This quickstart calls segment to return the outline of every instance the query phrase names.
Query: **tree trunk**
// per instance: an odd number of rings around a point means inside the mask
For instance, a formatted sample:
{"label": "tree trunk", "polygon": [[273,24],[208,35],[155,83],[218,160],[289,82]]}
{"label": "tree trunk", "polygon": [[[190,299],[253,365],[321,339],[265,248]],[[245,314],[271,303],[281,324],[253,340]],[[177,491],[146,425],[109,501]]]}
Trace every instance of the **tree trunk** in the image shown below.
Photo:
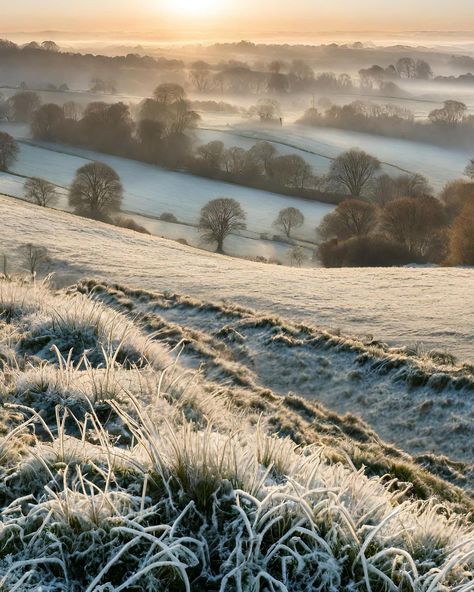
{"label": "tree trunk", "polygon": [[223,245],[223,239],[218,239],[217,244],[216,253],[223,254],[224,254]]}

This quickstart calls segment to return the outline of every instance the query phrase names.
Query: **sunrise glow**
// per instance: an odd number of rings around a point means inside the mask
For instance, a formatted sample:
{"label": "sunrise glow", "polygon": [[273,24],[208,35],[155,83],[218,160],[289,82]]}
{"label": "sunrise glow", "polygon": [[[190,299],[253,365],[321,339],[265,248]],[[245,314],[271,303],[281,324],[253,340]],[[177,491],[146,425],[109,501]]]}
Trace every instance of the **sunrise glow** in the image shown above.
{"label": "sunrise glow", "polygon": [[164,10],[172,15],[186,15],[187,17],[191,16],[195,18],[201,18],[214,17],[217,13],[221,14],[225,3],[218,0],[195,0],[191,1],[185,0],[166,0],[164,6]]}

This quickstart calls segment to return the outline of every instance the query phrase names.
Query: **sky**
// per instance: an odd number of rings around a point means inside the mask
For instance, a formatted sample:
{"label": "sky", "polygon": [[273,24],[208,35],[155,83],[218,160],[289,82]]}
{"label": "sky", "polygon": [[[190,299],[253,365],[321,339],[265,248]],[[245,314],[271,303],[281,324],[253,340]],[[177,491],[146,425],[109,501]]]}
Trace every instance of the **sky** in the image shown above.
{"label": "sky", "polygon": [[463,31],[474,30],[474,0],[357,0],[80,0],[17,0],[13,2],[2,2],[0,32],[39,31],[48,30],[128,33],[132,35],[167,31],[169,35],[181,36],[187,33],[197,32],[203,35],[220,33],[248,39],[256,32],[279,32],[384,31]]}

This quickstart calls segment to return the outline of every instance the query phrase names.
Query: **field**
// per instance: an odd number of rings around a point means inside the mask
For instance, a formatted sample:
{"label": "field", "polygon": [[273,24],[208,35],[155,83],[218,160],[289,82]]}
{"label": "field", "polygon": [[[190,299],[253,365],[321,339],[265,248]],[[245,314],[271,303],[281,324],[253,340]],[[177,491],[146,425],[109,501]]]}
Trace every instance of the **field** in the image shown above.
{"label": "field", "polygon": [[[253,263],[198,251],[167,240],[146,236],[81,219],[64,213],[47,211],[4,198],[0,202],[3,227],[1,246],[14,266],[16,246],[29,241],[47,246],[54,261],[53,269],[62,285],[88,276],[152,291],[190,295],[205,302],[239,304],[268,317],[288,319],[280,323],[306,323],[310,334],[296,339],[290,330],[287,338],[275,339],[273,330],[241,339],[248,354],[248,372],[256,382],[281,394],[291,392],[319,401],[340,412],[358,413],[380,434],[415,454],[434,452],[473,462],[470,446],[474,424],[472,405],[463,385],[470,370],[453,370],[450,355],[454,354],[462,361],[473,361],[472,326],[464,321],[474,314],[473,303],[464,296],[473,288],[473,275],[470,269],[410,268],[383,270],[354,269],[350,270],[296,269]],[[226,323],[225,315],[208,313],[196,302],[184,309],[163,306],[160,314],[167,321],[214,337]],[[361,352],[355,347],[339,351],[336,346],[328,354],[311,344],[327,328],[332,335],[358,335],[363,349],[374,347],[377,354],[381,339],[403,350],[398,352],[381,349],[379,362],[369,359],[361,366]],[[409,361],[413,355],[423,358],[422,365],[406,373],[398,358]],[[145,312],[132,300],[133,315]],[[236,327],[236,336],[241,335],[245,328]],[[456,381],[447,380],[446,374],[456,376]],[[131,300],[126,292],[123,300]],[[153,304],[149,310],[159,310]]]}
{"label": "field", "polygon": [[254,123],[240,122],[233,125],[232,130],[214,120],[205,131],[199,131],[198,136],[204,141],[219,139],[229,146],[240,145],[247,148],[258,140],[266,140],[274,143],[282,154],[296,151],[313,166],[316,174],[324,174],[328,171],[332,158],[351,148],[358,147],[375,156],[383,163],[383,170],[393,176],[409,172],[422,174],[428,179],[436,191],[440,191],[446,182],[462,177],[466,164],[472,156],[469,151],[461,149],[448,149],[422,143],[323,127],[307,127],[288,122],[283,129],[272,127],[263,128]]}
{"label": "field", "polygon": [[[305,216],[305,226],[299,230],[298,236],[304,240],[314,241],[316,228],[322,219],[333,207],[329,205],[201,178],[184,173],[169,171],[159,167],[77,148],[49,144],[33,145],[27,141],[21,141],[19,158],[12,168],[14,174],[0,173],[0,192],[17,197],[23,196],[24,177],[37,176],[48,179],[59,187],[62,197],[58,207],[68,210],[66,191],[77,169],[92,160],[99,160],[112,166],[119,174],[124,186],[123,210],[141,216],[140,222],[153,233],[172,238],[183,238],[195,246],[201,245],[197,230],[189,226],[161,223],[154,219],[164,212],[171,212],[182,222],[193,225],[197,224],[201,207],[210,200],[222,196],[235,198],[240,202],[248,217],[247,230],[242,236],[232,236],[228,244],[230,254],[241,256],[252,256],[259,255],[286,261],[287,245],[276,241],[260,240],[260,234],[279,234],[271,225],[280,209],[291,206],[299,208]],[[0,124],[0,128],[13,134],[18,138],[24,138],[27,133],[25,126],[13,124]],[[309,248],[306,256],[311,257],[312,252]]]}
{"label": "field", "polygon": [[[470,176],[469,134],[474,114],[474,45],[471,32],[363,33],[317,33],[324,23],[347,25],[419,23],[461,26],[464,7],[414,6],[375,10],[371,0],[358,2],[356,10],[303,0],[268,10],[232,0],[172,1],[115,4],[112,12],[99,0],[66,7],[53,2],[23,12],[22,1],[1,11],[9,31],[47,24],[52,41],[18,46],[0,38],[0,128],[18,140],[18,158],[2,152],[0,190],[0,592],[474,592],[474,270],[471,265],[470,227],[469,184],[444,192],[441,206],[400,179],[381,183],[339,160],[347,176],[361,178],[360,199],[377,201],[349,213],[355,231],[340,226],[329,249],[348,249],[369,259],[437,262],[384,268],[323,268],[318,260],[319,224],[337,206],[248,187],[239,182],[309,194],[338,203],[343,185],[331,164],[343,153],[356,147],[376,157],[390,177],[420,173],[430,182],[422,191],[438,198],[447,182]],[[73,214],[71,185],[78,169],[97,160],[115,169],[123,185],[123,203],[100,222]],[[202,207],[217,197],[235,198],[246,213],[246,227],[225,236],[222,256],[203,240],[199,225]],[[303,182],[279,160],[238,163],[241,153],[223,152],[212,167],[196,147],[215,140],[247,150],[262,140],[273,144],[277,156],[297,154],[311,165],[304,191],[294,189]],[[384,108],[354,114],[329,107],[357,101],[410,109],[417,123],[404,114],[403,135],[433,141],[424,143],[375,134],[392,130],[397,117]],[[42,208],[26,201],[25,181],[37,176],[54,183],[59,199]],[[191,143],[181,171],[77,147],[104,146],[108,151],[157,162],[176,162],[183,132]],[[337,126],[375,130],[372,134],[298,124],[308,107],[316,108]],[[279,211],[292,206],[304,213],[304,222],[287,239],[275,224]],[[244,18],[254,29],[239,44],[224,41]],[[8,100],[22,89],[38,93],[41,104],[73,105],[36,110],[39,103],[30,93]],[[213,176],[237,180],[235,184],[190,174],[208,169]],[[30,128],[41,138],[66,139],[77,146],[32,139]],[[301,266],[296,266],[295,245],[305,252]],[[132,221],[144,227],[139,232],[121,227]],[[33,33],[16,33],[16,39],[29,42]],[[108,110],[99,103],[125,103]],[[159,219],[172,213],[175,223]],[[139,104],[150,96],[146,112]]]}
{"label": "field", "polygon": [[[4,406],[0,428],[1,463],[0,468],[0,583],[7,590],[62,592],[121,592],[125,590],[199,591],[259,590],[343,592],[385,590],[470,592],[473,579],[472,487],[474,482],[473,466],[428,452],[448,449],[455,433],[458,452],[469,455],[468,425],[450,434],[436,416],[449,423],[448,399],[458,408],[474,387],[472,368],[455,366],[445,357],[419,356],[335,335],[227,303],[206,302],[165,291],[154,292],[87,280],[53,292],[43,285],[0,281],[0,344],[2,359],[1,387]],[[353,414],[340,415],[320,404],[326,389],[339,399],[337,387],[345,377],[367,394],[378,386],[379,416],[406,417],[417,409],[441,439],[424,435],[423,424],[409,426],[413,438],[419,433],[426,451],[412,456],[385,442]],[[306,376],[316,390],[314,403],[288,390]],[[124,250],[137,256],[132,233],[110,229],[119,234]],[[82,240],[90,245],[86,224],[106,241],[103,225],[82,221]],[[171,247],[161,239],[148,238],[158,252]],[[59,231],[66,214],[48,214]],[[118,278],[127,261],[116,267],[108,260],[110,272]],[[212,256],[224,270],[234,262]],[[187,249],[187,270],[197,267]],[[108,259],[103,243],[93,244]],[[406,434],[393,432],[410,447]],[[331,383],[331,368],[340,374]],[[63,266],[71,252],[63,252]],[[270,390],[271,383],[285,392]]]}

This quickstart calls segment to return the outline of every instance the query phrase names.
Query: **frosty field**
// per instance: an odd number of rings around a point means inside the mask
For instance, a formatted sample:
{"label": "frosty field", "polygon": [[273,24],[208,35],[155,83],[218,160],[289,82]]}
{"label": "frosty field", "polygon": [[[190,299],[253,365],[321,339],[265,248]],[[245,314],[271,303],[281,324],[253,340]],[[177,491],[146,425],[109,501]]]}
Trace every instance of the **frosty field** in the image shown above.
{"label": "frosty field", "polygon": [[[413,346],[421,342],[425,348],[447,349],[463,359],[472,361],[474,356],[473,324],[469,321],[474,317],[474,301],[468,297],[474,288],[474,272],[468,268],[400,268],[378,269],[299,269],[262,265],[207,253],[154,237],[142,236],[105,225],[92,223],[70,215],[39,209],[12,199],[2,198],[0,203],[3,225],[1,240],[3,250],[12,251],[18,244],[30,241],[50,246],[55,258],[78,277],[91,274],[148,289],[166,289],[210,299],[230,299],[260,310],[270,310],[277,314],[354,334],[368,334],[392,344]],[[52,218],[55,230],[51,236]]]}
{"label": "frosty field", "polygon": [[466,150],[449,149],[417,142],[323,127],[308,127],[291,123],[285,124],[283,128],[275,127],[261,127],[244,122],[234,124],[230,130],[228,126],[210,125],[208,131],[199,131],[198,135],[205,141],[220,139],[227,145],[240,145],[247,147],[258,140],[273,141],[282,154],[296,151],[313,166],[316,174],[323,174],[327,172],[332,158],[349,149],[357,147],[375,156],[382,162],[384,171],[393,176],[408,172],[419,173],[427,177],[438,192],[446,182],[463,176],[464,169],[472,154]]}
{"label": "frosty field", "polygon": [[[303,328],[286,326],[231,306],[202,305],[192,299],[84,282],[63,291],[49,291],[46,286],[1,281],[0,286],[0,344],[2,348],[1,388],[5,403],[1,419],[0,573],[2,586],[9,590],[61,592],[114,592],[152,590],[171,592],[278,590],[285,592],[372,592],[386,589],[411,592],[447,590],[470,592],[473,579],[473,529],[468,517],[473,505],[467,490],[471,475],[458,472],[465,465],[432,455],[413,457],[383,441],[365,424],[352,415],[342,416],[292,394],[281,397],[256,383],[250,368],[245,367],[246,348],[238,344],[238,334],[259,341],[263,331],[275,341],[310,336]],[[160,314],[167,309],[186,322],[200,318],[222,328],[215,335],[169,321]],[[339,351],[345,341],[321,333],[313,344],[324,355]],[[401,369],[414,370],[420,361],[399,358]],[[387,354],[373,347],[373,361],[388,361]],[[346,352],[364,352],[363,345],[346,343]],[[460,379],[446,369],[448,382]]]}
{"label": "frosty field", "polygon": [[[169,171],[159,167],[78,148],[46,144],[34,145],[22,142],[18,159],[12,168],[12,172],[27,176],[40,176],[66,189],[72,180],[77,169],[91,160],[98,160],[111,166],[119,173],[125,189],[123,206],[124,210],[144,215],[158,216],[164,212],[174,213],[180,221],[197,224],[201,207],[211,199],[222,196],[236,198],[248,215],[248,229],[255,235],[275,232],[272,223],[280,209],[290,206],[298,207],[306,217],[305,227],[300,230],[301,237],[315,240],[314,230],[324,216],[333,209],[330,205],[294,198],[197,177],[183,173]],[[0,128],[14,134],[19,138],[24,138],[25,127],[8,124],[0,124]],[[10,193],[12,179],[0,174],[0,191],[14,196],[19,193]]]}

